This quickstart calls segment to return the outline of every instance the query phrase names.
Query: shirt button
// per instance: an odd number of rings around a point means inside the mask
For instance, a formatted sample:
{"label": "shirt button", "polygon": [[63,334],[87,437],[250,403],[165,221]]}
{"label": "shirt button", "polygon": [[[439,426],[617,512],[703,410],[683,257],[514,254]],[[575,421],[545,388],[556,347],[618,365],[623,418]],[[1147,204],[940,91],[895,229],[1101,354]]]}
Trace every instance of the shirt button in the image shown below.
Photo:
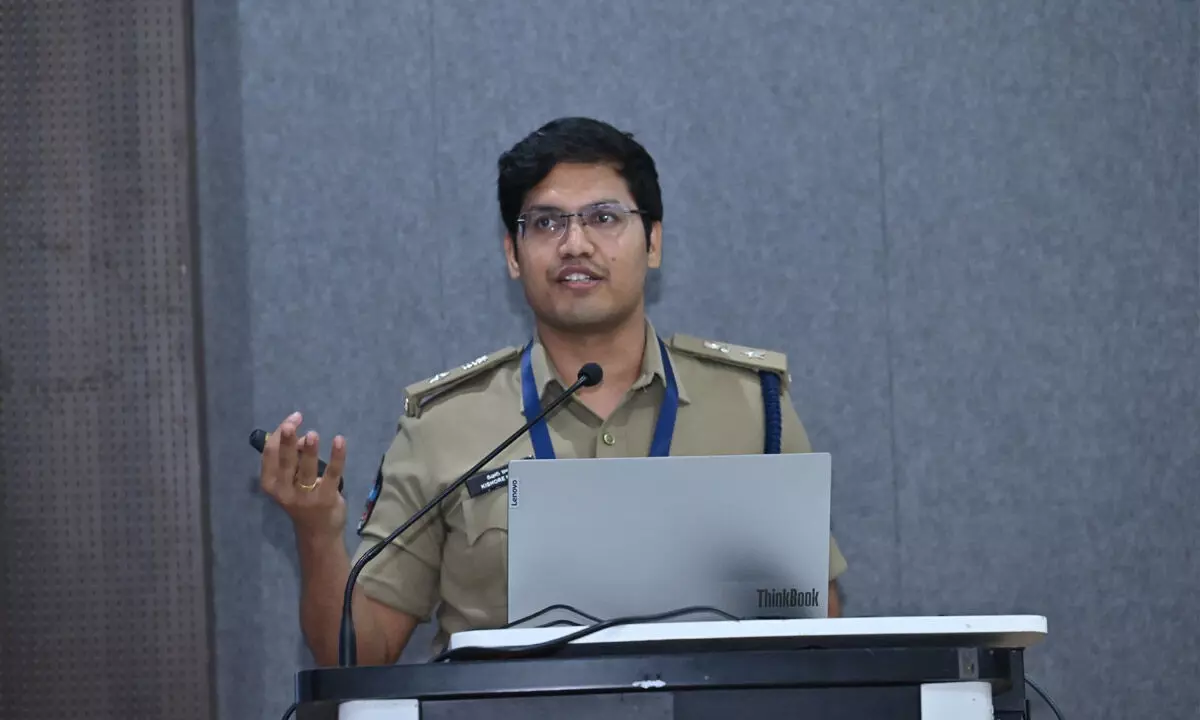
{"label": "shirt button", "polygon": [[615,439],[612,433],[607,431],[602,434],[602,439],[605,444],[612,447],[615,443]]}

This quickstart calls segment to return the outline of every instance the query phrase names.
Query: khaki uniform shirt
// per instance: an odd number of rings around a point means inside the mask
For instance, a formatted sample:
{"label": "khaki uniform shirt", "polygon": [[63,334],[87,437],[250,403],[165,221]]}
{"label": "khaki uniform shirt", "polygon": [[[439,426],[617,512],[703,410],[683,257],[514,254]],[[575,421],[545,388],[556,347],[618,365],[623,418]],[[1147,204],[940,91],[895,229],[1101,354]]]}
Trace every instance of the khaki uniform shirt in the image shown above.
{"label": "khaki uniform shirt", "polygon": [[[363,538],[354,559],[391,532],[524,424],[519,348],[508,348],[407,388],[405,416],[382,464],[382,481],[374,506],[364,513]],[[507,622],[507,493],[500,489],[471,498],[462,486],[366,566],[358,582],[367,596],[426,621],[436,608],[440,631],[434,641],[435,651],[443,650],[449,635],[460,630],[501,627]],[[760,454],[763,450],[765,422],[758,369],[771,369],[783,376],[781,452],[811,452],[809,440],[788,396],[786,362],[784,355],[676,335],[666,344],[678,385],[679,401],[671,455]],[[653,326],[648,322],[641,376],[606,421],[572,397],[546,419],[557,458],[647,457],[665,386],[664,368]],[[546,403],[570,384],[554,372],[542,347],[535,339],[531,357],[534,377]],[[534,455],[528,432],[480,471],[499,468],[512,460]],[[846,561],[831,537],[829,578],[834,579],[846,569]]]}

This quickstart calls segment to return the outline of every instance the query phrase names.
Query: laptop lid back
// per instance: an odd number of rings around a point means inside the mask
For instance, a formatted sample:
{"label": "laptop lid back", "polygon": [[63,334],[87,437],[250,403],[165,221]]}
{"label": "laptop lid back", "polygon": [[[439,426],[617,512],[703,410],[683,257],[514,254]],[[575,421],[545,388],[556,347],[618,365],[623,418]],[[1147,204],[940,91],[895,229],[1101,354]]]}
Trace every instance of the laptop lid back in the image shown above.
{"label": "laptop lid back", "polygon": [[[555,604],[566,604],[602,619],[663,612],[694,605],[714,607],[738,617],[826,617],[830,523],[831,459],[827,453],[794,454],[592,459],[522,460],[510,462],[508,490],[508,617],[511,622]],[[697,620],[695,614],[679,620]]]}

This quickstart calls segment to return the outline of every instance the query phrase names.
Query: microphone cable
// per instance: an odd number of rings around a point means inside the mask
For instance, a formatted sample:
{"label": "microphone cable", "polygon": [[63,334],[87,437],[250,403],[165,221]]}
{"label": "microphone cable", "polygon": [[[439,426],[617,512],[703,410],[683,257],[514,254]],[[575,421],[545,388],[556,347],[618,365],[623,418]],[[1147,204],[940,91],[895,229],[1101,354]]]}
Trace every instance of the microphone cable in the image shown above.
{"label": "microphone cable", "polygon": [[[596,623],[603,621],[599,618],[579,610],[567,604],[555,604],[546,607],[531,614],[502,626],[502,630],[515,627],[554,610],[566,610],[586,619]],[[573,625],[580,625],[566,620],[560,620],[550,624],[553,625],[560,625],[564,624]],[[540,627],[547,627],[546,624]]]}
{"label": "microphone cable", "polygon": [[[527,658],[549,655],[560,650],[571,642],[609,628],[625,625],[659,622],[690,614],[703,613],[715,614],[727,620],[740,621],[739,618],[719,609],[706,606],[690,606],[661,613],[636,616],[627,616],[601,621],[555,639],[521,646],[484,647],[478,646],[466,646],[445,650],[430,660],[431,663],[464,660],[489,660]],[[547,610],[542,610],[532,616],[543,614]]]}
{"label": "microphone cable", "polygon": [[1057,720],[1065,720],[1058,707],[1045,691],[1027,675],[1024,678],[1024,682],[1032,688],[1045,702],[1054,714]]}

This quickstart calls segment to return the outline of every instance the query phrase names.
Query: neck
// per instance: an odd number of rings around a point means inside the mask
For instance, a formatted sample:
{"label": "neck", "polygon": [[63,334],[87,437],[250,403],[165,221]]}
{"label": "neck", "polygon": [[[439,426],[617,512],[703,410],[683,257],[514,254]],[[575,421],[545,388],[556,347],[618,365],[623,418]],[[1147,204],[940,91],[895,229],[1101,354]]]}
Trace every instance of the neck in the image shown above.
{"label": "neck", "polygon": [[589,362],[596,362],[603,370],[603,381],[600,386],[580,389],[578,395],[582,397],[599,395],[620,397],[631,387],[641,373],[645,342],[646,324],[645,313],[639,312],[611,329],[574,332],[551,327],[538,323],[539,338],[550,362],[563,380],[569,383],[574,380],[581,366]]}

